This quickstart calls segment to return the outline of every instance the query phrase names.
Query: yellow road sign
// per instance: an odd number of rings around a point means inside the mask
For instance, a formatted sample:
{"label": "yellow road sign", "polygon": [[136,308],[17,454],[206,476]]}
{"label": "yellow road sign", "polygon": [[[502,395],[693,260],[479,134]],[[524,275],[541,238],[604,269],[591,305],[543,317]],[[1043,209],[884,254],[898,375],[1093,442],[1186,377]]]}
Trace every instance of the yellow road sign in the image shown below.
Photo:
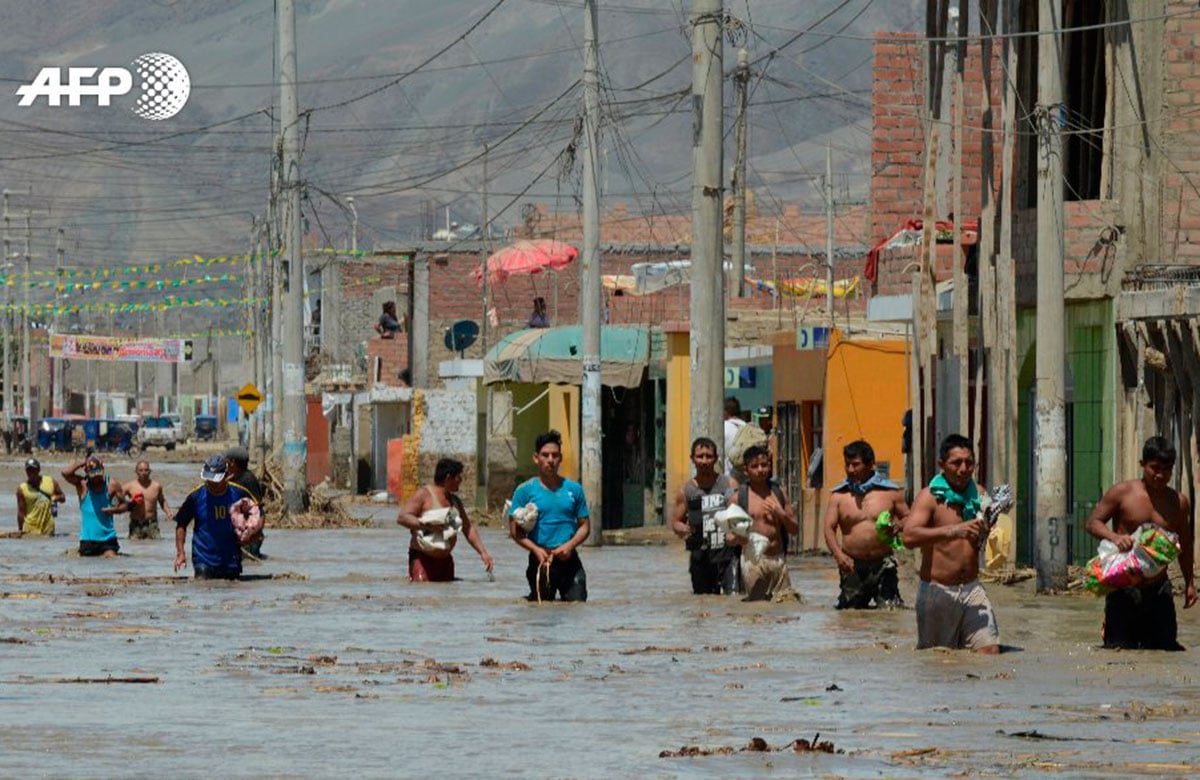
{"label": "yellow road sign", "polygon": [[262,403],[264,397],[260,391],[252,384],[248,383],[237,392],[236,399],[240,406],[246,414],[252,414],[257,407]]}

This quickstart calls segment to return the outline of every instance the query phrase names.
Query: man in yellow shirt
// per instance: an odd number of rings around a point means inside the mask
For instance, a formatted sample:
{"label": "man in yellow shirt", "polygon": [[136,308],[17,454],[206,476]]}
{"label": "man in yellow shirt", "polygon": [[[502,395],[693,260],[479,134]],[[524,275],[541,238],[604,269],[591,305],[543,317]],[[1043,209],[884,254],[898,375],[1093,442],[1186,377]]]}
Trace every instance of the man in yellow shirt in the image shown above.
{"label": "man in yellow shirt", "polygon": [[35,458],[28,458],[25,463],[27,480],[21,483],[17,490],[17,515],[18,531],[25,534],[51,536],[55,530],[56,504],[65,502],[66,498],[59,484],[50,476],[43,476],[40,471],[40,462]]}

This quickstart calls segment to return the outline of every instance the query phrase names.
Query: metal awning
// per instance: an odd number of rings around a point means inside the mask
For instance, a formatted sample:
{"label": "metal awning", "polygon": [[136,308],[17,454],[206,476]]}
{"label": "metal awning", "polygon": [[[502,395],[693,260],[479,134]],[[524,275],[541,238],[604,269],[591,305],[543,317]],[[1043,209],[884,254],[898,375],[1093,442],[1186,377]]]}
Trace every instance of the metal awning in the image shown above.
{"label": "metal awning", "polygon": [[[489,350],[485,358],[484,384],[507,382],[544,383],[581,385],[582,380],[583,339],[581,326],[574,325],[548,328],[534,328],[517,331],[504,337]],[[601,383],[611,387],[636,387],[641,385],[650,356],[648,327],[616,325],[601,327]]]}

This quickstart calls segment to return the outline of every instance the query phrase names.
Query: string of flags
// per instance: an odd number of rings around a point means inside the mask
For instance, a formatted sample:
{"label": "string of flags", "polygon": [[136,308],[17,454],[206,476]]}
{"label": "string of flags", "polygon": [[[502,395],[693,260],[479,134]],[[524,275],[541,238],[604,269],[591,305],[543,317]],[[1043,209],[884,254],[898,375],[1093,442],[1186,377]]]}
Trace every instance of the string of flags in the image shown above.
{"label": "string of flags", "polygon": [[113,313],[159,312],[179,308],[222,308],[263,304],[270,300],[265,297],[250,297],[233,299],[217,298],[184,298],[170,296],[160,302],[132,303],[100,302],[69,305],[43,304],[31,304],[27,307],[20,304],[0,305],[0,312],[25,313],[32,317],[41,317],[88,312]]}
{"label": "string of flags", "polygon": [[[102,281],[98,280],[78,282],[61,282],[57,280],[37,281],[28,281],[23,286],[33,289],[53,289],[59,293],[76,291],[107,290],[161,290],[212,284],[236,283],[242,281],[243,277],[236,274],[222,274],[218,276],[206,275],[202,277],[179,279],[142,279]],[[3,280],[2,285],[10,287],[16,286],[16,280],[12,277]]]}

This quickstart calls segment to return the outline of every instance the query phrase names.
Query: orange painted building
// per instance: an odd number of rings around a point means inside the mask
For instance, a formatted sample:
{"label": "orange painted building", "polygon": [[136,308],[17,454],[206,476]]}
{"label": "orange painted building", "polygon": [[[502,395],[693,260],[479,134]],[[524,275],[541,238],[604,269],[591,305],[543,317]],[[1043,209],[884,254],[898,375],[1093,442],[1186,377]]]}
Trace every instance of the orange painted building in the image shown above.
{"label": "orange painted building", "polygon": [[845,477],[841,450],[847,443],[864,438],[875,451],[878,470],[886,472],[891,481],[904,484],[905,464],[902,450],[903,416],[908,407],[908,353],[904,339],[887,339],[862,336],[847,340],[839,330],[831,333],[825,374],[824,477],[824,496]]}

